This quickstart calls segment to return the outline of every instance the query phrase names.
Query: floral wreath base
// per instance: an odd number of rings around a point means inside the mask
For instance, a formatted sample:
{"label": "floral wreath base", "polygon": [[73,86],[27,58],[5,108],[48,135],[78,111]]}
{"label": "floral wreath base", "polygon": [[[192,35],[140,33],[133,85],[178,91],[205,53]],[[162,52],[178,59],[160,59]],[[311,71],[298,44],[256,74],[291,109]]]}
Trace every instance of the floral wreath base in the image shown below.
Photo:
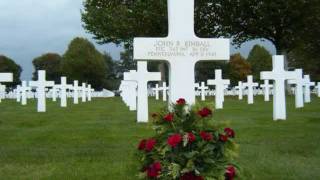
{"label": "floral wreath base", "polygon": [[138,154],[142,167],[139,176],[142,179],[158,179],[201,180],[233,180],[238,174],[236,169],[238,169],[233,160],[237,155],[238,145],[234,142],[235,134],[234,130],[230,128],[224,128],[217,122],[213,118],[213,111],[207,107],[189,106],[184,99],[180,98],[174,105],[173,103],[170,109],[164,108],[161,112],[152,114],[154,128],[156,132],[155,136],[151,138],[141,140],[138,146]]}

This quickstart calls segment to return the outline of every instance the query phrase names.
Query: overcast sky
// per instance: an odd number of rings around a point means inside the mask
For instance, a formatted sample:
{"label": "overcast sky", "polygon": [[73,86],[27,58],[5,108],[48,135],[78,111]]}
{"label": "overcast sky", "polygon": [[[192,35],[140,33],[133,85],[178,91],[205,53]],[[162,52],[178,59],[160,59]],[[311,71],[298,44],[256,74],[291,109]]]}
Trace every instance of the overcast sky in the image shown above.
{"label": "overcast sky", "polygon": [[[0,53],[7,56],[16,61],[23,69],[21,80],[30,80],[33,71],[32,62],[33,58],[48,52],[55,52],[60,54],[64,53],[70,41],[75,37],[79,36],[88,38],[90,41],[94,42],[91,35],[84,30],[81,24],[80,10],[82,7],[83,0],[0,0]],[[245,57],[255,43],[263,44],[272,54],[276,53],[274,48],[269,42],[252,41],[245,44],[238,50],[232,49],[232,53],[240,51]],[[98,45],[95,43],[97,49],[110,53],[113,58],[118,61],[121,48],[111,44],[107,45]]]}

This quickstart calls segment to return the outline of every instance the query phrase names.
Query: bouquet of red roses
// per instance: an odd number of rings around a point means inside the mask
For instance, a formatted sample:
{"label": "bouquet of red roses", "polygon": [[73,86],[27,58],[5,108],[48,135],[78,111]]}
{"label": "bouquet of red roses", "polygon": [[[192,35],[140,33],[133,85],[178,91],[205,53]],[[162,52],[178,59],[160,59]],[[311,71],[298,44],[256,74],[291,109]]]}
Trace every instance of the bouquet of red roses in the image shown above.
{"label": "bouquet of red roses", "polygon": [[233,161],[236,155],[237,144],[234,142],[235,134],[234,130],[230,128],[221,128],[219,124],[213,120],[213,113],[211,109],[207,107],[199,107],[187,105],[185,99],[178,99],[176,103],[158,113],[153,113],[152,116],[156,134],[154,137],[141,140],[138,146],[140,160],[142,164],[141,172],[139,177],[143,179],[163,179],[190,180],[219,179],[233,180],[236,176],[236,169]]}

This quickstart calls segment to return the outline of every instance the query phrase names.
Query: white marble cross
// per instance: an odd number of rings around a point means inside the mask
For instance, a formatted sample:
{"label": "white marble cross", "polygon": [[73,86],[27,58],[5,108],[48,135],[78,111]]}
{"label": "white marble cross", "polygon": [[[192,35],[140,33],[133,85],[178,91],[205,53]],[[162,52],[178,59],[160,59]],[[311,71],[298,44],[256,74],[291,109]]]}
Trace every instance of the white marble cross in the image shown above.
{"label": "white marble cross", "polygon": [[73,89],[71,88],[74,86],[67,84],[67,78],[65,77],[61,77],[61,83],[60,85],[56,85],[56,88],[60,89],[60,106],[63,107],[67,107],[67,90]]}
{"label": "white marble cross", "polygon": [[6,88],[6,86],[1,84],[0,85],[0,104],[2,102],[2,98],[5,98]]}
{"label": "white marble cross", "polygon": [[243,83],[243,86],[247,88],[248,91],[247,96],[248,104],[253,104],[254,102],[254,96],[253,91],[255,87],[258,87],[258,83],[253,82],[253,77],[252,75],[248,75],[247,78],[247,82]]}
{"label": "white marble cross", "polygon": [[304,99],[306,103],[310,103],[311,101],[311,92],[310,88],[313,86],[315,86],[315,82],[311,82],[310,80],[310,76],[308,75],[304,75],[303,81],[304,89]]}
{"label": "white marble cross", "polygon": [[81,92],[82,102],[86,102],[87,101],[86,96],[86,83],[82,83],[81,90]]}
{"label": "white marble cross", "polygon": [[92,92],[94,92],[94,88],[93,90],[91,84],[89,84],[87,88],[88,101],[91,101],[92,99]]}
{"label": "white marble cross", "polygon": [[272,80],[274,81],[274,85],[273,106],[273,119],[276,120],[286,120],[286,107],[285,86],[285,81],[288,80],[293,79],[297,79],[297,75],[296,72],[290,71],[292,72],[284,70],[284,56],[273,56],[273,70],[270,72],[262,72],[260,73],[261,79],[266,80],[264,79]]}
{"label": "white marble cross", "polygon": [[16,89],[15,90],[16,96],[16,100],[17,102],[21,102],[21,85],[17,85]]}
{"label": "white marble cross", "polygon": [[320,97],[320,82],[318,82],[316,87],[317,91],[317,96]]}
{"label": "white marble cross", "polygon": [[217,109],[221,109],[223,108],[224,96],[224,90],[226,86],[224,85],[228,85],[230,84],[230,80],[228,80],[222,79],[222,70],[218,70],[220,69],[216,70],[215,71],[215,79],[213,80],[207,80],[207,84],[210,85],[214,85],[215,87],[216,92],[215,97],[215,108]]}
{"label": "white marble cross", "polygon": [[262,87],[264,91],[264,101],[268,101],[266,102],[270,101],[270,89],[274,86],[271,84],[269,84],[269,80],[264,80],[264,84],[260,85],[261,89]]}
{"label": "white marble cross", "polygon": [[79,91],[82,89],[79,87],[79,83],[78,80],[75,80],[73,84],[72,91],[73,89],[73,102],[74,104],[78,104],[79,102]]}
{"label": "white marble cross", "polygon": [[147,83],[150,81],[160,81],[161,79],[161,73],[157,72],[148,72],[147,69],[147,62],[145,61],[138,61],[137,64],[137,70],[136,72],[132,72],[131,76],[126,79],[127,80],[136,81],[138,85],[138,89],[137,112],[137,121],[140,122],[148,122],[149,113],[148,112],[148,94]]}
{"label": "white marble cross", "polygon": [[245,88],[243,85],[242,81],[239,81],[238,84],[238,86],[234,86],[236,87],[234,88],[238,90],[238,99],[241,100],[243,99],[243,91]]}
{"label": "white marble cross", "polygon": [[27,105],[27,94],[30,90],[31,92],[31,87],[29,87],[28,88],[27,83],[26,81],[22,81],[22,84],[20,88],[21,96],[21,104],[23,105]]}
{"label": "white marble cross", "polygon": [[161,89],[162,93],[162,98],[165,103],[167,100],[167,92],[169,89],[169,87],[167,87],[166,82],[163,82]]}
{"label": "white marble cross", "polygon": [[36,87],[37,89],[37,100],[38,98],[37,107],[37,111],[40,112],[46,112],[46,90],[45,92],[46,87],[50,87],[54,86],[54,82],[52,81],[46,81],[46,71],[42,70],[39,70],[38,73],[38,81],[30,81],[29,84],[30,87]]}
{"label": "white marble cross", "polygon": [[303,83],[304,85],[303,78],[303,70],[301,69],[296,69],[295,71],[297,76],[296,79],[294,79],[288,80],[288,83],[291,84],[295,84],[294,95],[295,93],[295,104],[296,108],[300,108],[304,107],[303,92]]}
{"label": "white marble cross", "polygon": [[178,98],[183,98],[190,104],[195,104],[195,90],[194,92],[195,74],[194,70],[196,63],[201,60],[229,60],[230,56],[230,46],[229,39],[222,39],[200,38],[195,35],[194,30],[194,0],[168,0],[168,36],[164,38],[134,38],[134,59],[139,60],[165,60],[170,64],[169,73],[169,85],[170,83],[169,99],[170,103],[174,103]]}
{"label": "white marble cross", "polygon": [[154,86],[156,87],[151,90],[155,91],[155,99],[158,100],[159,100],[159,92],[161,89],[160,87],[159,89],[159,84],[157,84]]}
{"label": "white marble cross", "polygon": [[198,87],[199,91],[200,89],[201,95],[201,101],[205,101],[206,91],[207,89],[208,91],[209,87],[205,85],[205,82],[201,82],[201,86]]}
{"label": "white marble cross", "polygon": [[56,85],[54,85],[51,90],[52,99],[55,103],[56,102],[57,96],[58,91],[59,91]]}
{"label": "white marble cross", "polygon": [[130,111],[136,111],[137,107],[137,83],[136,81],[128,80],[126,79],[132,79],[131,75],[137,72],[134,70],[129,71],[131,72],[125,72],[124,75],[124,79],[125,80],[121,81],[120,91],[121,89],[121,96],[123,100],[129,108]]}

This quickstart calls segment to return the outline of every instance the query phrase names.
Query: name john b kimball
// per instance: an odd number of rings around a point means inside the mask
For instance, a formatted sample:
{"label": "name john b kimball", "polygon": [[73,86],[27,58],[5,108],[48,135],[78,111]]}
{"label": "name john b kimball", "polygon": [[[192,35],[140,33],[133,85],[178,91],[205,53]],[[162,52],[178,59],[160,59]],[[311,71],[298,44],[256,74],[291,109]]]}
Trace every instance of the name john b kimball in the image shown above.
{"label": "name john b kimball", "polygon": [[153,46],[158,47],[168,47],[181,46],[186,48],[191,47],[210,47],[210,42],[208,41],[167,41],[161,40],[163,41],[156,41],[155,45]]}

